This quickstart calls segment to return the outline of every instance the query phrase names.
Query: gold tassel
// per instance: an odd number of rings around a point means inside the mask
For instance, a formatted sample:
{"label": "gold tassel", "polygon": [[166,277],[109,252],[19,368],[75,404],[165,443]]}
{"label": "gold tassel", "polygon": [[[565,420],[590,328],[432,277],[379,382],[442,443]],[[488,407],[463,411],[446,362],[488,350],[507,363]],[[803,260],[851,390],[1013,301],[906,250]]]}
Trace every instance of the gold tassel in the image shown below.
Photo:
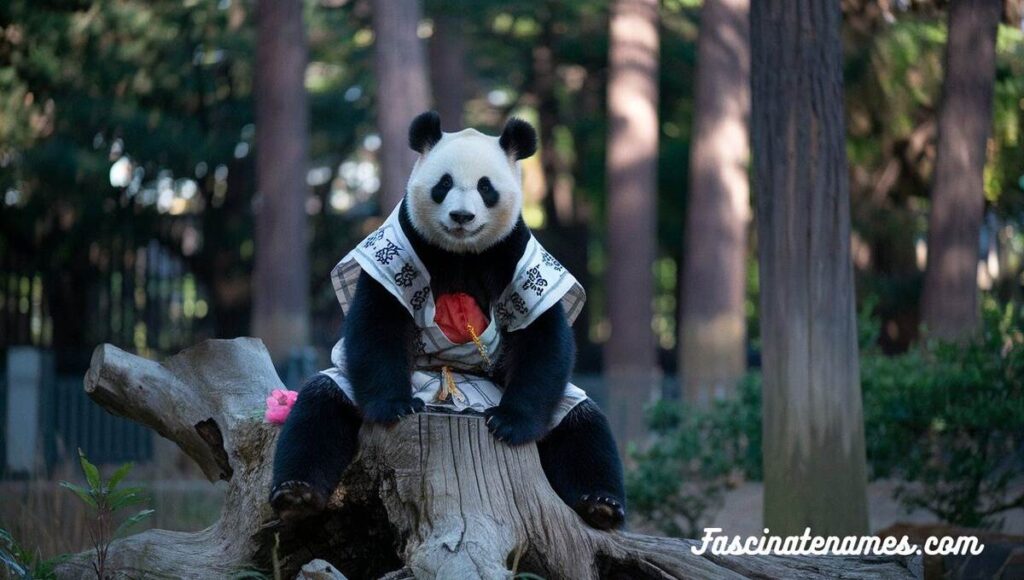
{"label": "gold tassel", "polygon": [[489,357],[485,346],[480,339],[472,325],[467,323],[467,329],[471,336],[472,340],[477,348],[488,370],[493,365]]}
{"label": "gold tassel", "polygon": [[442,366],[441,373],[441,385],[437,393],[436,398],[437,402],[443,402],[456,399],[465,400],[465,397],[458,388],[451,371],[448,366]]}

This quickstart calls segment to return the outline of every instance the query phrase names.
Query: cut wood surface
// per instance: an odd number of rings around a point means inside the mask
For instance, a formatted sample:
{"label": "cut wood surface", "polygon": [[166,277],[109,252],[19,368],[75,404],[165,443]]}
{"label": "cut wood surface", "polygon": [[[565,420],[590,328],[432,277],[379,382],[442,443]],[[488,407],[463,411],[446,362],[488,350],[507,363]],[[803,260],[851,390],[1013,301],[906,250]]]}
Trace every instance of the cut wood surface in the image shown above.
{"label": "cut wood surface", "polygon": [[[208,341],[157,364],[108,345],[98,347],[85,382],[86,392],[108,411],[143,423],[179,445],[212,481],[227,480],[228,490],[220,520],[208,529],[192,533],[150,530],[113,542],[107,566],[119,577],[232,578],[249,569],[272,573],[273,548],[284,576],[304,578],[509,578],[512,572],[530,572],[545,578],[914,578],[913,565],[900,558],[870,557],[698,556],[690,550],[699,542],[591,529],[555,495],[545,479],[535,446],[509,447],[493,439],[479,416],[424,413],[411,416],[392,428],[363,426],[360,451],[323,515],[291,530],[281,526],[267,503],[274,445],[279,428],[262,421],[265,396],[281,385],[262,343],[254,338]],[[62,565],[58,572],[61,578],[94,578],[90,552],[83,552]]]}

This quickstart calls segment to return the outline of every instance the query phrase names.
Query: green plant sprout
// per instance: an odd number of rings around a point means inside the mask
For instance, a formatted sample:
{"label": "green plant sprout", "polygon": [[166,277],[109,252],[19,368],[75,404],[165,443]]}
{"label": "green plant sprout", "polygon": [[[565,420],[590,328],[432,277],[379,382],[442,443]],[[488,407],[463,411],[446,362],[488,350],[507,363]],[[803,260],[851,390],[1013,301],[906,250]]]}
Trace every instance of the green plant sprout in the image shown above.
{"label": "green plant sprout", "polygon": [[107,571],[107,556],[111,542],[121,536],[133,526],[149,517],[155,512],[151,509],[145,509],[124,518],[120,517],[126,509],[144,502],[141,487],[119,487],[133,466],[130,462],[122,465],[105,481],[101,477],[98,468],[89,461],[83,451],[79,449],[80,463],[86,479],[87,486],[83,487],[63,480],[60,485],[71,491],[83,502],[92,513],[93,517],[89,525],[89,533],[95,552],[93,567],[99,580],[105,580],[109,577]]}

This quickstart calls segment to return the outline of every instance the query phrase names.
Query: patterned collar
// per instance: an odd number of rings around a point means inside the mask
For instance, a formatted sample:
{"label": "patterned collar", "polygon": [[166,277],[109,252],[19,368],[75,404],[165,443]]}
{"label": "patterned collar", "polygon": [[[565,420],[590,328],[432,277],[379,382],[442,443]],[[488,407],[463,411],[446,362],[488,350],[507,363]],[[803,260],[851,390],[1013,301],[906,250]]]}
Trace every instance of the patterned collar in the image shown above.
{"label": "patterned collar", "polygon": [[[355,286],[361,271],[365,271],[400,301],[421,328],[434,326],[435,307],[431,292],[429,274],[404,233],[399,222],[399,205],[380,227],[361,242],[339,262],[332,272],[332,281],[343,312],[347,311],[355,292]],[[527,326],[554,304],[561,302],[571,325],[584,305],[586,297],[583,288],[571,274],[531,236],[517,264],[513,279],[492,307],[492,316],[496,317],[501,328],[507,331],[519,330]]]}

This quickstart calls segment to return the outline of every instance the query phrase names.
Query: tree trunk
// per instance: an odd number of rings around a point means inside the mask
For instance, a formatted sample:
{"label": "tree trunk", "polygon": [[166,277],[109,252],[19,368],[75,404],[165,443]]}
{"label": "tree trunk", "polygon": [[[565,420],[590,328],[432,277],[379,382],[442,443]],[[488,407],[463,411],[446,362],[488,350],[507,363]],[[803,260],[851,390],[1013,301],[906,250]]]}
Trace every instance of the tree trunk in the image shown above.
{"label": "tree trunk", "polygon": [[751,15],[753,112],[753,146],[757,186],[763,356],[765,503],[765,525],[774,533],[788,534],[810,528],[822,536],[867,533],[866,470],[850,238],[849,184],[845,147],[839,3],[810,0],[759,0],[752,3]]}
{"label": "tree trunk", "polygon": [[532,51],[532,91],[536,100],[540,146],[540,161],[544,180],[543,203],[546,230],[559,231],[565,226],[575,221],[575,210],[571,187],[567,187],[564,180],[569,169],[564,158],[557,149],[555,129],[559,122],[559,105],[556,92],[558,82],[555,52],[556,36],[554,29],[555,12],[559,9],[557,2],[547,0],[537,5],[537,17],[540,21],[540,35]]}
{"label": "tree trunk", "polygon": [[372,0],[372,20],[374,32],[374,71],[377,81],[377,98],[376,103],[377,125],[382,143],[380,150],[381,189],[379,193],[382,215],[388,215],[404,196],[406,183],[417,156],[408,145],[408,127],[414,117],[428,109],[430,101],[424,50],[417,33],[421,12],[419,0]]}
{"label": "tree trunk", "polygon": [[694,126],[690,162],[691,184],[686,218],[680,339],[680,374],[683,393],[688,402],[705,407],[714,399],[730,395],[746,368],[745,304],[747,229],[750,216],[748,175],[749,149],[748,121],[750,106],[749,0],[705,0],[702,8],[698,52]]}
{"label": "tree trunk", "polygon": [[931,198],[928,239],[928,256],[922,301],[924,322],[929,337],[953,340],[969,338],[979,327],[979,301],[977,279],[980,228],[983,217],[984,199],[984,169],[992,116],[997,30],[1002,10],[1001,0],[952,0],[949,6],[948,29],[942,102],[939,114],[938,143]]}
{"label": "tree trunk", "polygon": [[644,435],[643,406],[651,400],[657,374],[655,337],[652,328],[653,276],[652,265],[655,259],[657,190],[659,37],[657,0],[616,0],[612,6],[610,28],[608,98],[609,130],[607,161],[608,208],[607,213],[608,257],[606,278],[607,306],[612,332],[604,350],[604,366],[609,388],[609,417],[621,447],[638,440]]}
{"label": "tree trunk", "polygon": [[443,131],[455,132],[463,129],[463,114],[467,90],[466,57],[464,37],[465,33],[465,22],[459,15],[444,13],[435,16],[433,32],[429,45],[430,67],[430,77],[435,106],[440,115]]}
{"label": "tree trunk", "polygon": [[253,306],[253,332],[265,341],[275,362],[282,362],[293,349],[307,345],[309,341],[309,274],[306,200],[308,189],[306,184],[308,137],[308,105],[304,80],[307,61],[307,47],[302,15],[303,3],[298,1],[260,0],[257,9],[258,36],[255,74],[257,183],[260,201],[255,218],[255,260],[252,284]]}
{"label": "tree trunk", "polygon": [[[508,578],[512,572],[531,572],[548,579],[629,578],[911,578],[920,561],[878,557],[701,556],[690,552],[700,542],[593,530],[560,501],[546,481],[534,444],[511,448],[493,439],[480,416],[420,413],[391,428],[365,425],[360,435],[360,451],[333,495],[326,514],[296,529],[283,528],[268,506],[272,453],[279,428],[263,422],[261,413],[267,393],[282,386],[261,343],[253,339],[206,341],[158,365],[106,344],[97,349],[84,385],[91,398],[112,413],[140,421],[176,443],[199,464],[211,480],[226,479],[228,488],[222,518],[208,529],[193,533],[150,530],[113,542],[107,564],[116,577],[227,578],[253,568],[270,574],[273,559],[279,560],[281,577],[291,578],[308,562],[301,578],[338,578],[337,570],[350,578]],[[61,563],[57,571],[60,578],[93,578],[90,550]]]}

